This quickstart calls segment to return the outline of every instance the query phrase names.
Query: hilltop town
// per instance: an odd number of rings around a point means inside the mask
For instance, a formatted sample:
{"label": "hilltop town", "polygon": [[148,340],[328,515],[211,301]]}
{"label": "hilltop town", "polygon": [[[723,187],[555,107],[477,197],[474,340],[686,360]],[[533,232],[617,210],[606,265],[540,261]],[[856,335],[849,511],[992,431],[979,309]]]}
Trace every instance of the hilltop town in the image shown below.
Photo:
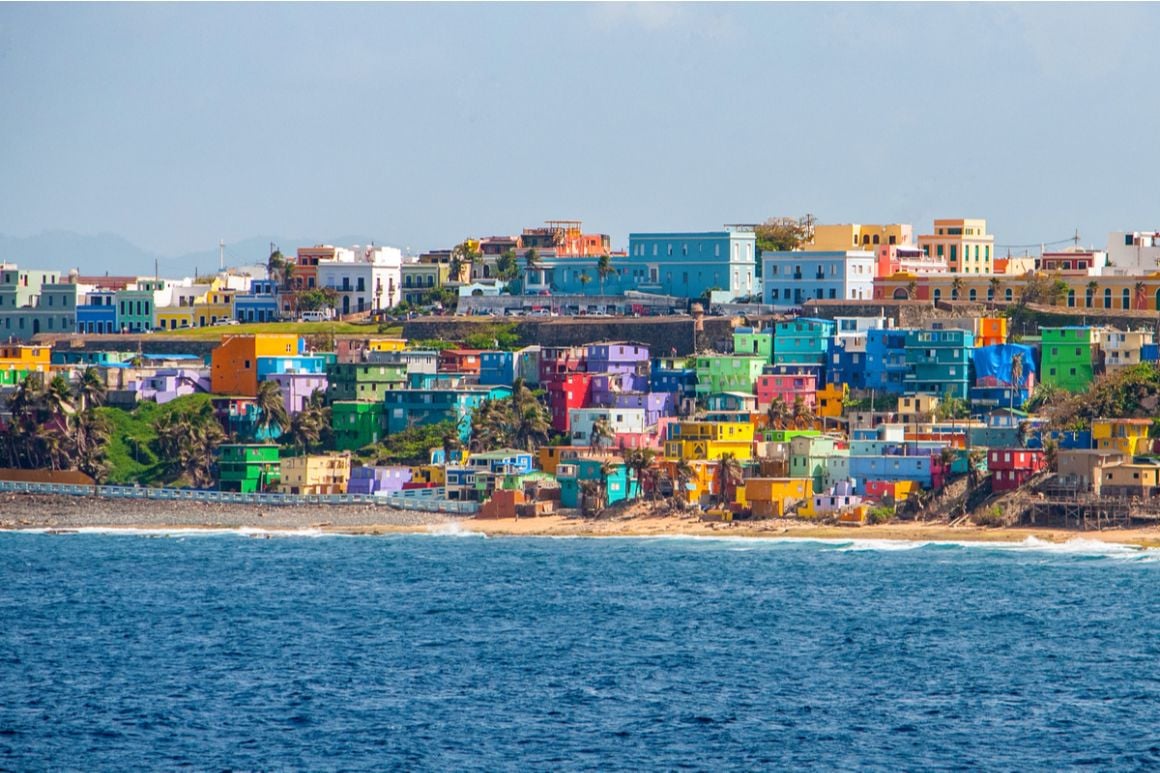
{"label": "hilltop town", "polygon": [[552,221],[514,235],[476,238],[411,257],[392,247],[314,245],[270,253],[263,268],[178,279],[0,268],[0,423],[0,491],[263,505],[362,505],[484,519],[571,517],[595,520],[667,513],[718,523],[791,519],[853,525],[913,520],[993,526],[1027,524],[1101,528],[1156,524],[1160,473],[1154,416],[1160,415],[1160,232],[1110,233],[1105,250],[1072,245],[1001,258],[984,219],[937,219],[927,235],[907,225],[827,224],[786,218],[706,232],[630,234],[627,250],[614,251],[608,234],[586,233],[578,221]]}

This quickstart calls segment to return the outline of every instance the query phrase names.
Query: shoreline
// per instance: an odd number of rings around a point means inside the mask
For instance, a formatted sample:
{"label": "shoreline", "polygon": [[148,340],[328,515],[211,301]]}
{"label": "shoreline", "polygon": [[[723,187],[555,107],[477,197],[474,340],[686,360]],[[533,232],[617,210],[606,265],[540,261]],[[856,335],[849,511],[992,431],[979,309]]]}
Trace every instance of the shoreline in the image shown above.
{"label": "shoreline", "polygon": [[76,532],[84,530],[140,532],[207,531],[308,532],[320,534],[373,536],[407,534],[478,535],[489,537],[655,538],[659,537],[750,538],[843,541],[878,540],[920,542],[1020,543],[1030,538],[1055,544],[1083,540],[1147,548],[1160,548],[1160,527],[1087,531],[1054,527],[1008,527],[950,526],[945,523],[902,522],[852,527],[783,519],[726,523],[705,522],[691,516],[650,514],[608,519],[585,519],[560,515],[513,519],[480,519],[394,509],[372,505],[259,507],[246,505],[153,501],[124,501],[25,494],[8,494],[0,497],[0,531]]}

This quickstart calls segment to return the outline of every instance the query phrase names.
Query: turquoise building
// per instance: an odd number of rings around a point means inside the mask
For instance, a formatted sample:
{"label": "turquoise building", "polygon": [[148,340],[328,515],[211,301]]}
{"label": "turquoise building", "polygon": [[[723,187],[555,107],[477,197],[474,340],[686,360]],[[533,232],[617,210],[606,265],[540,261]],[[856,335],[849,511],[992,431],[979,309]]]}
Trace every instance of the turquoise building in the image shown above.
{"label": "turquoise building", "polygon": [[[585,481],[601,482],[603,476],[602,468],[606,460],[598,457],[588,458],[580,457],[566,463],[559,464],[557,468],[557,479],[560,486],[561,506],[565,508],[576,508],[580,507],[581,487]],[[621,501],[639,496],[638,483],[622,461],[613,460],[612,468],[604,479],[605,506],[609,506]]]}
{"label": "turquoise building", "polygon": [[835,322],[828,320],[804,317],[776,324],[773,342],[773,364],[792,366],[798,365],[817,366],[825,366],[835,329]]}
{"label": "turquoise building", "polygon": [[543,257],[538,267],[527,272],[525,286],[527,294],[621,295],[628,290],[688,298],[700,298],[709,290],[719,291],[730,300],[762,294],[756,279],[756,241],[753,229],[739,227],[729,230],[710,232],[630,233],[628,254],[611,256],[612,273],[600,277],[597,257]]}
{"label": "turquoise building", "polygon": [[773,350],[773,330],[768,328],[759,330],[751,327],[739,327],[733,330],[733,353],[740,355],[753,355],[765,357],[766,362],[772,362]]}
{"label": "turquoise building", "polygon": [[455,388],[399,389],[387,392],[384,397],[387,414],[387,428],[389,434],[395,434],[413,426],[428,425],[450,420],[456,422],[461,442],[467,442],[470,437],[472,412],[486,400],[508,398],[512,393],[511,386],[463,386]]}
{"label": "turquoise building", "polygon": [[969,397],[970,375],[974,338],[972,332],[962,330],[945,329],[941,330],[910,330],[906,332],[905,351],[907,370],[903,383],[907,394],[925,393],[941,397],[948,394],[966,401]]}

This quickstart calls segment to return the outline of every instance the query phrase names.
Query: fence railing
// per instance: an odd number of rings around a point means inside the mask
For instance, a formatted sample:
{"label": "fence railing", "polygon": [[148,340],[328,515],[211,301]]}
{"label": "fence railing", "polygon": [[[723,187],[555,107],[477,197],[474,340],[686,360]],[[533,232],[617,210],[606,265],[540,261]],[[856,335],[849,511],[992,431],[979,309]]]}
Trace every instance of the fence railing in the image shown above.
{"label": "fence railing", "polygon": [[117,499],[180,501],[233,504],[288,505],[347,505],[352,504],[379,505],[402,509],[468,514],[478,510],[478,503],[446,500],[423,497],[383,496],[368,494],[299,495],[283,493],[246,493],[187,489],[97,485],[64,484],[0,480],[0,492],[77,496],[96,496]]}

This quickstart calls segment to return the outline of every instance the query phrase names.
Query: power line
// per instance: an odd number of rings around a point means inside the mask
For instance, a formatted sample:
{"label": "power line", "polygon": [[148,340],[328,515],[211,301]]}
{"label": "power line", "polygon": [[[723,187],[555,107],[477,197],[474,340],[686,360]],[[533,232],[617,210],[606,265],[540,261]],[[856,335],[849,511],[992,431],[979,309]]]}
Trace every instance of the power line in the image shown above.
{"label": "power line", "polygon": [[996,248],[1015,249],[1029,248],[1043,246],[1052,246],[1076,241],[1075,237],[1068,237],[1070,238],[1047,242],[1039,242],[1028,244],[1007,244],[995,245]]}

